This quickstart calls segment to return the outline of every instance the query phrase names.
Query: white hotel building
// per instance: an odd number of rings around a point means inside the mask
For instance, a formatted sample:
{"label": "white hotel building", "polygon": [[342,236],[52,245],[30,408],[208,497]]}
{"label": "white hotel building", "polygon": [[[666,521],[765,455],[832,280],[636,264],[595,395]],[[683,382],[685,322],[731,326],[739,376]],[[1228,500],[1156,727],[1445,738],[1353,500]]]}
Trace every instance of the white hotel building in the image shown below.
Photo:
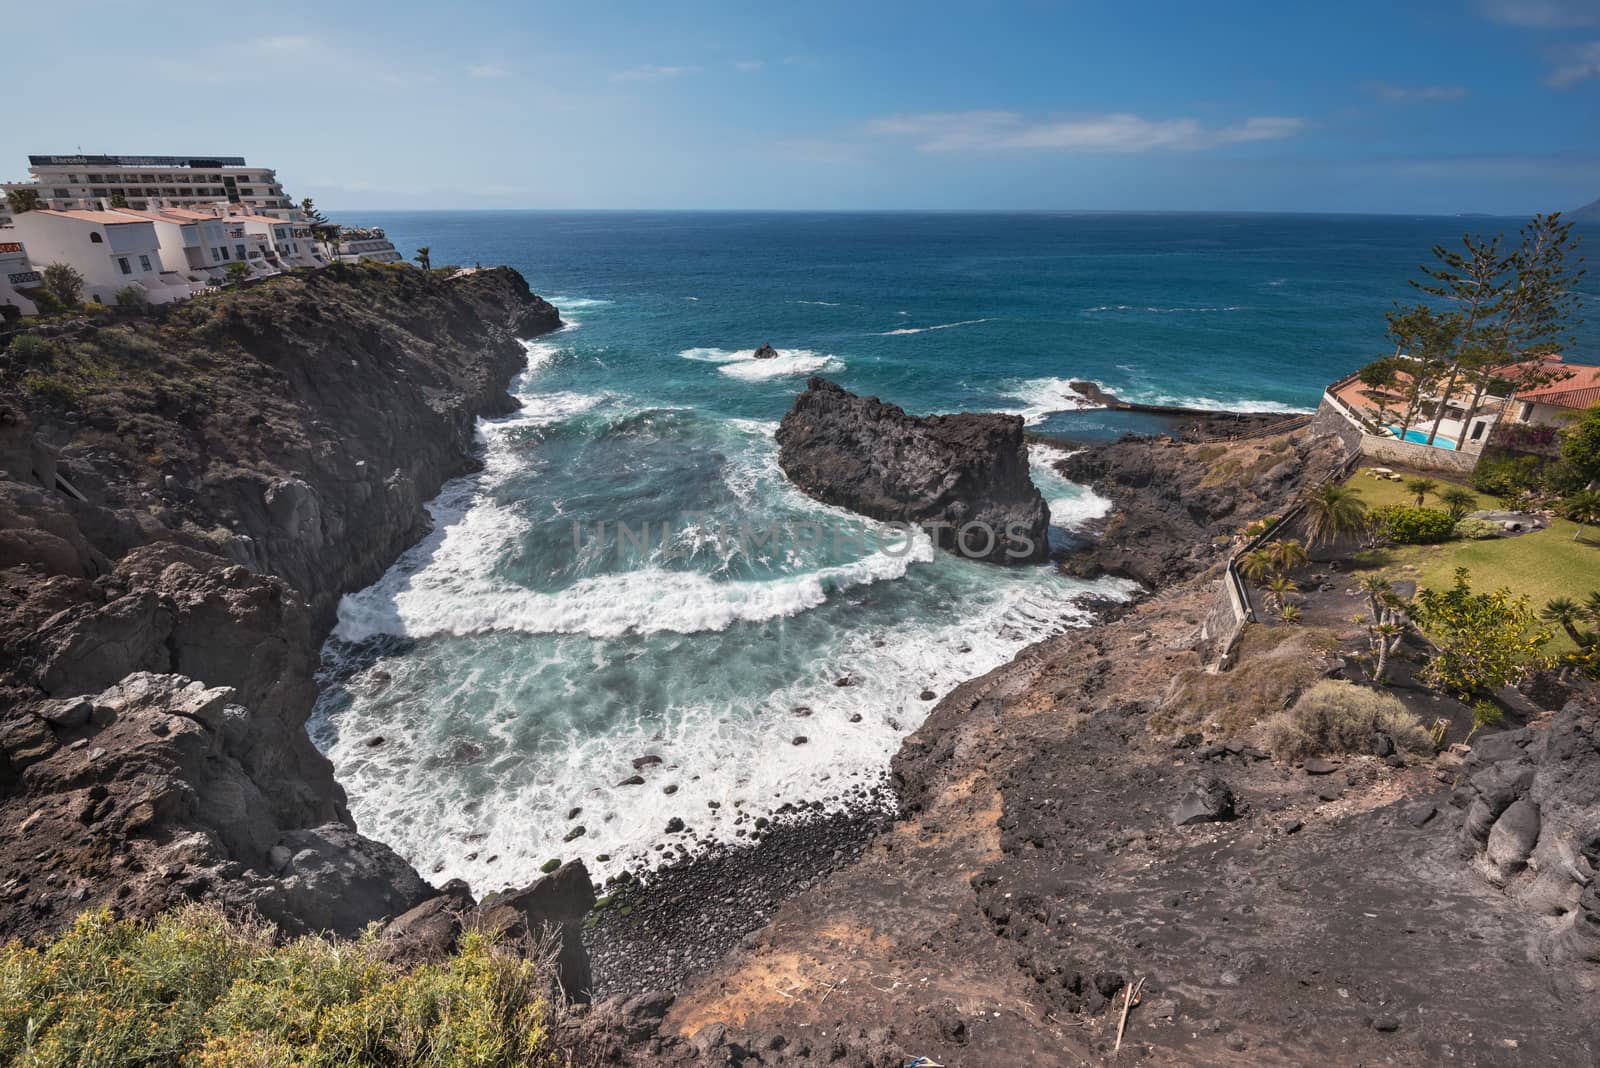
{"label": "white hotel building", "polygon": [[[3,183],[3,190],[30,189],[37,193],[43,207],[93,210],[119,197],[132,209],[148,208],[153,201],[180,207],[221,202],[248,207],[256,213],[288,218],[298,210],[282,188],[273,169],[249,166],[243,157],[110,156],[104,155],[29,155],[31,181]],[[4,202],[0,202],[0,227],[8,224]]]}
{"label": "white hotel building", "polygon": [[153,304],[178,300],[229,280],[241,263],[255,279],[291,269],[324,267],[333,262],[397,262],[403,258],[380,228],[347,228],[310,221],[281,188],[272,169],[248,166],[242,157],[82,156],[29,156],[32,182],[4,183],[1,189],[34,193],[38,207],[13,214],[0,198],[0,303],[32,315],[35,303],[22,291],[37,286],[43,267],[56,263],[68,264],[85,277],[84,298],[110,304],[125,287],[136,284]]}

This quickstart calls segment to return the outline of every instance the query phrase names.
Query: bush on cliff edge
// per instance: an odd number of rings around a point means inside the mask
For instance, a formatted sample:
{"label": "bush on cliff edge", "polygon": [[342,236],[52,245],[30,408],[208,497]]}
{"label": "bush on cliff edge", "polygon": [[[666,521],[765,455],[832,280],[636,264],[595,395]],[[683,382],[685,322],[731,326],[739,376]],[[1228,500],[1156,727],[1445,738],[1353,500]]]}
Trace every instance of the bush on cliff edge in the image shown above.
{"label": "bush on cliff edge", "polygon": [[1266,743],[1276,757],[1283,760],[1297,760],[1316,755],[1370,751],[1374,734],[1388,734],[1399,748],[1418,752],[1430,746],[1429,736],[1415,716],[1394,696],[1344,681],[1323,680],[1301,695],[1292,708],[1276,714],[1265,723]]}
{"label": "bush on cliff edge", "polygon": [[114,920],[104,911],[86,913],[68,930],[43,947],[0,946],[0,1063],[28,1068],[182,1065],[197,1068],[289,1068],[363,1065],[491,1068],[558,1063],[550,1043],[550,974],[544,964],[515,955],[481,933],[467,932],[450,960],[406,969],[378,960],[371,944],[310,937],[276,945],[270,927],[230,919],[215,910],[195,905],[149,921]]}

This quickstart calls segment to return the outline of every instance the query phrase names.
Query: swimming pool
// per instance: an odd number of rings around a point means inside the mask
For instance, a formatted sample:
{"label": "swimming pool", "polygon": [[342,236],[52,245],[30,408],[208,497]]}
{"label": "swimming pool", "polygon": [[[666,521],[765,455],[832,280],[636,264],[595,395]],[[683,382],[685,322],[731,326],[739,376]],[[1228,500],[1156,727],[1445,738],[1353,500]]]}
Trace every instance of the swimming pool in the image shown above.
{"label": "swimming pool", "polygon": [[[1414,429],[1405,431],[1403,435],[1399,426],[1392,425],[1387,428],[1391,434],[1406,441],[1421,444],[1428,444],[1428,431]],[[1442,434],[1433,437],[1433,444],[1437,447],[1448,449],[1455,449],[1455,439]]]}

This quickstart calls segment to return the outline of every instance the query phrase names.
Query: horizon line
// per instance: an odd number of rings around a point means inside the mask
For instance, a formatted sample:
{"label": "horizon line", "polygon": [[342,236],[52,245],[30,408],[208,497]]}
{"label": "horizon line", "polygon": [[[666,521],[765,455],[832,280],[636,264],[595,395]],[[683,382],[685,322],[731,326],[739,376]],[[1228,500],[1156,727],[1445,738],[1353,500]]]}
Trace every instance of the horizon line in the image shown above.
{"label": "horizon line", "polygon": [[[428,214],[450,213],[597,214],[708,214],[881,215],[1166,215],[1413,217],[1444,219],[1528,219],[1540,210],[1508,213],[1469,211],[1443,213],[1423,211],[1371,211],[1312,209],[1263,210],[1259,209],[987,208],[787,208],[635,207],[378,207],[317,204],[320,210],[340,212],[374,212]],[[1570,215],[1588,205],[1575,208],[1545,209],[1544,213]],[[1574,219],[1577,223],[1596,222],[1600,220]]]}

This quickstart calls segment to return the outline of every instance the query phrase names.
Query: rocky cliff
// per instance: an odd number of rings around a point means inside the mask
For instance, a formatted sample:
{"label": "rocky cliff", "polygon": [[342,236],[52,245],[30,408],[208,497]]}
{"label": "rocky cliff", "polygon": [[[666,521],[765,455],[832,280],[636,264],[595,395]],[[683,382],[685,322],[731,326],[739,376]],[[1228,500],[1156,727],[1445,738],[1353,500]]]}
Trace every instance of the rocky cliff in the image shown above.
{"label": "rocky cliff", "polygon": [[65,322],[8,340],[0,365],[0,829],[0,937],[47,932],[94,903],[141,914],[192,898],[253,905],[288,929],[348,932],[416,905],[434,891],[394,852],[356,833],[330,766],[305,737],[319,649],[341,594],[372,582],[429,524],[424,504],[447,479],[472,469],[475,418],[514,408],[504,388],[526,359],[518,339],[559,327],[559,314],[506,268],[444,278],[414,270],[360,264],[289,276],[126,319]]}
{"label": "rocky cliff", "polygon": [[1326,475],[1345,459],[1342,443],[1334,436],[1300,431],[1256,439],[1216,444],[1183,444],[1166,437],[1125,439],[1077,451],[1056,464],[1059,473],[1113,501],[1113,511],[1091,529],[1092,542],[1076,549],[1066,567],[1077,575],[1094,576],[1107,573],[1131,578],[1152,589],[1183,580],[1218,562],[1217,540],[1268,514],[1284,512],[1300,490]]}
{"label": "rocky cliff", "polygon": [[[812,497],[879,520],[929,526],[941,547],[980,559],[1003,563],[1035,562],[1047,557],[1048,507],[1030,479],[1021,418],[997,414],[963,414],[914,418],[895,405],[855,395],[820,377],[812,377],[779,427],[780,465],[793,482]],[[961,528],[977,525],[963,538]]]}

